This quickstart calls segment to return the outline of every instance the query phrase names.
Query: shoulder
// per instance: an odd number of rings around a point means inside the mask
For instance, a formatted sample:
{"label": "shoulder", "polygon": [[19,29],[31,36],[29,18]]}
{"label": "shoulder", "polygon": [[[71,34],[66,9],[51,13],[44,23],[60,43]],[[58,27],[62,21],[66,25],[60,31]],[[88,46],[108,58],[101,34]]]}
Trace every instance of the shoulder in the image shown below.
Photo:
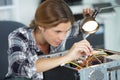
{"label": "shoulder", "polygon": [[19,28],[11,32],[8,37],[9,39],[13,38],[17,38],[25,40],[26,38],[27,40],[27,35],[30,33],[31,29],[27,27],[23,27]]}
{"label": "shoulder", "polygon": [[20,28],[13,30],[10,34],[22,33],[23,34],[28,32],[29,28],[27,27],[20,27]]}

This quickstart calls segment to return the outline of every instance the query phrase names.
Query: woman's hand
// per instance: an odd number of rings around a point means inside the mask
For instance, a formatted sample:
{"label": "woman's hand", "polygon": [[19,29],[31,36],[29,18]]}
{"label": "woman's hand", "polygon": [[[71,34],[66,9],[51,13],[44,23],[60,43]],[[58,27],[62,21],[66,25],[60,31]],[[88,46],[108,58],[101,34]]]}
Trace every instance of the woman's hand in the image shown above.
{"label": "woman's hand", "polygon": [[87,9],[83,9],[83,15],[84,17],[89,14],[91,17],[93,14],[93,10],[89,8],[85,8]]}
{"label": "woman's hand", "polygon": [[87,40],[83,40],[75,43],[74,44],[68,52],[68,54],[66,55],[70,56],[68,57],[72,59],[70,59],[71,61],[77,59],[83,55],[88,55],[86,56],[93,55],[90,53],[94,50],[93,49],[90,44]]}

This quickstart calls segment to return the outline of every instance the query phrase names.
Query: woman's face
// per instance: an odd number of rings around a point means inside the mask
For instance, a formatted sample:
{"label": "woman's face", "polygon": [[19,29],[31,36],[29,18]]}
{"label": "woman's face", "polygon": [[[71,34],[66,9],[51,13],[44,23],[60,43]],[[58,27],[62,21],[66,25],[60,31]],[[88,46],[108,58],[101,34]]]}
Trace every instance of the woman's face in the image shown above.
{"label": "woman's face", "polygon": [[50,29],[45,29],[42,31],[42,35],[44,39],[45,41],[46,39],[46,43],[47,42],[51,45],[55,47],[59,46],[61,43],[65,38],[68,31],[70,30],[71,26],[71,22],[66,22],[68,23],[61,23],[55,27],[49,28]]}

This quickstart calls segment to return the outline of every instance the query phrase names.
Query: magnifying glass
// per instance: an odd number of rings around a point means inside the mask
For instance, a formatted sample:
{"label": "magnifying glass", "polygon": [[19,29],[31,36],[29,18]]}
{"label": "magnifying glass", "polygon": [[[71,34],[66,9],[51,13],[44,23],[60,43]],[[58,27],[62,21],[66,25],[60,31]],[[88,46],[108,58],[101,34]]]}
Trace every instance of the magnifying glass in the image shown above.
{"label": "magnifying glass", "polygon": [[95,18],[99,12],[101,12],[103,10],[117,7],[120,7],[120,5],[115,5],[113,6],[106,7],[100,8],[96,8],[92,16],[89,15],[89,14],[84,17],[86,18],[84,18],[82,23],[80,27],[82,31],[83,35],[83,39],[86,39],[89,35],[94,33],[99,29],[99,25],[97,21],[96,22]]}
{"label": "magnifying glass", "polygon": [[83,39],[86,39],[89,35],[94,33],[99,29],[99,25],[97,21],[96,21],[94,17],[90,16],[87,15],[85,19],[84,19],[80,28],[81,28],[83,35]]}

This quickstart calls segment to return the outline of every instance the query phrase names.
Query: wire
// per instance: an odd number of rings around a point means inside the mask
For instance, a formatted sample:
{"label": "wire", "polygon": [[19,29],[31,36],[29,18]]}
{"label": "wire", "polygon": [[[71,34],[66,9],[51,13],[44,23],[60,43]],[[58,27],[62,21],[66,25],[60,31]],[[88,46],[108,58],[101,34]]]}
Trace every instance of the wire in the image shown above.
{"label": "wire", "polygon": [[82,67],[76,63],[72,62],[70,62],[68,63],[72,64],[81,69]]}
{"label": "wire", "polygon": [[[74,68],[81,69],[85,67],[89,67],[91,62],[92,62],[96,59],[100,64],[104,62],[100,59],[104,57],[105,54],[107,57],[108,53],[107,55],[104,51],[99,51],[98,54],[93,54],[93,55],[88,57],[86,60],[82,60],[82,63],[80,63],[79,64],[78,59],[67,63],[65,64],[71,64],[77,67]],[[91,65],[92,65],[92,64],[91,63]],[[70,67],[71,67],[71,66],[70,65]]]}
{"label": "wire", "polygon": [[108,55],[106,54],[94,54],[87,60],[86,65],[87,68],[89,65],[90,60],[92,63],[92,60],[95,58],[101,65],[102,61],[97,57],[102,57],[104,55]]}

